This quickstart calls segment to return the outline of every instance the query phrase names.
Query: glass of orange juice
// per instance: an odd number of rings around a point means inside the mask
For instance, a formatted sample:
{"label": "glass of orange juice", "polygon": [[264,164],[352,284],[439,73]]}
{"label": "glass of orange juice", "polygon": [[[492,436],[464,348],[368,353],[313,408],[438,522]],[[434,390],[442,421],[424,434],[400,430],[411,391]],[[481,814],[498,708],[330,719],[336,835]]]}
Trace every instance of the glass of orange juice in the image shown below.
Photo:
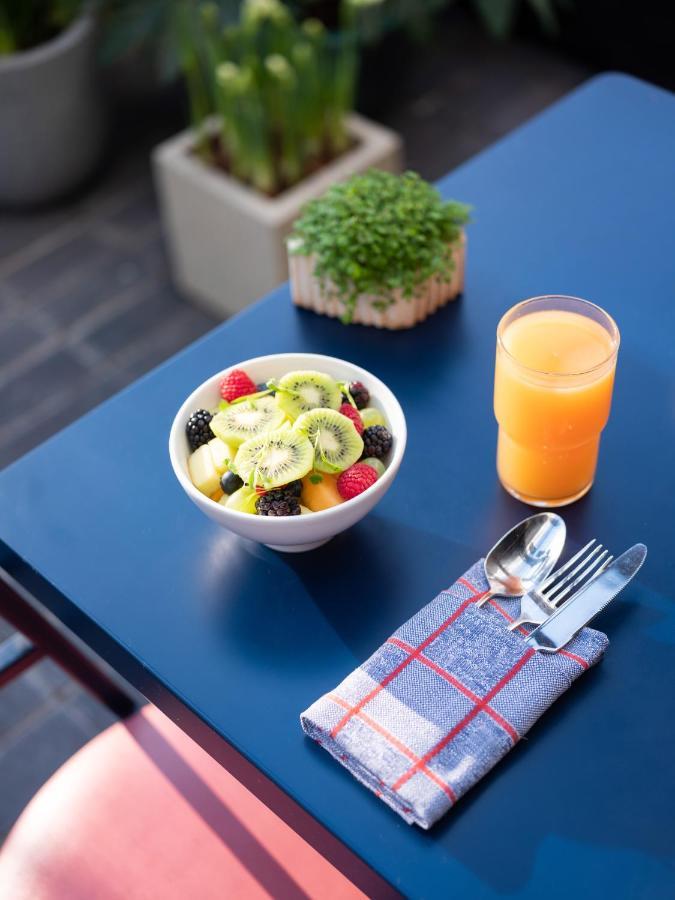
{"label": "glass of orange juice", "polygon": [[619,331],[613,319],[601,308],[587,301],[574,297],[551,295],[529,299],[515,305],[501,319],[497,331],[494,408],[499,427],[497,457],[498,476],[505,489],[522,501],[537,506],[562,506],[580,498],[591,488],[594,479],[601,433],[608,420],[619,341]]}

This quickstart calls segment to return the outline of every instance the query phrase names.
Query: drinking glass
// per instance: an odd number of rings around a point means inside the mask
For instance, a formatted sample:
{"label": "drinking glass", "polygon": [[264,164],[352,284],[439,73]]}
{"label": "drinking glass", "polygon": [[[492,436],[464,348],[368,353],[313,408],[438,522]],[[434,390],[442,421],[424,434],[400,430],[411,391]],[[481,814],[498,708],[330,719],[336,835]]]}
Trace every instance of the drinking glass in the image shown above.
{"label": "drinking glass", "polygon": [[550,295],[525,300],[512,307],[502,318],[498,326],[495,374],[494,409],[499,426],[497,456],[497,469],[501,483],[513,496],[532,505],[552,507],[568,504],[584,495],[591,487],[594,479],[601,433],[609,416],[620,333],[613,319],[601,308],[583,299],[559,295]]}

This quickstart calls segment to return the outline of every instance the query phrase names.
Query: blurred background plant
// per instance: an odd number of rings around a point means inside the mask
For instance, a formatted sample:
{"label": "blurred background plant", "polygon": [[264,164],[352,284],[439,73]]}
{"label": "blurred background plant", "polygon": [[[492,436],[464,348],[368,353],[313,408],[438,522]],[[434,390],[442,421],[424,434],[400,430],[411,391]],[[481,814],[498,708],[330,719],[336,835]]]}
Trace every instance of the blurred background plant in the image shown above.
{"label": "blurred background plant", "polygon": [[[305,175],[345,150],[350,145],[345,120],[353,105],[357,63],[356,35],[352,27],[364,0],[341,0],[341,34],[330,34],[319,20],[310,18],[298,24],[287,7],[278,0],[244,0],[238,22],[224,27],[216,3],[201,4],[196,17],[182,7],[179,24],[180,59],[189,94],[193,128],[197,132],[198,150],[207,160],[229,170],[234,176],[271,196],[303,179]],[[218,113],[216,133],[209,116]]]}
{"label": "blurred background plant", "polygon": [[549,35],[557,34],[559,27],[557,9],[571,9],[574,5],[575,0],[471,0],[471,4],[487,31],[494,37],[501,39],[508,38],[514,30],[519,16],[526,7],[533,14],[542,30]]}
{"label": "blurred background plant", "polygon": [[[359,33],[366,31],[374,9],[386,0],[340,0],[337,30],[330,30],[316,17],[297,22],[290,8],[279,0],[245,0],[242,4],[222,2],[146,4],[144,16],[131,16],[140,40],[154,21],[168,73],[175,58],[183,75],[189,99],[191,124],[196,134],[196,151],[207,161],[222,168],[266,194],[273,195],[298,182],[308,174],[348,148],[350,141],[345,119],[353,107],[358,59]],[[127,17],[134,5],[123,5],[117,9]],[[128,33],[123,42],[130,47]]]}
{"label": "blurred background plant", "polygon": [[[427,37],[436,14],[446,7],[454,5],[458,0],[386,0],[374,6],[371,14],[362,24],[361,38],[367,43],[379,40],[386,34],[397,29],[404,29],[416,37]],[[556,6],[569,8],[575,0],[467,0],[488,32],[493,36],[501,39],[510,36],[520,14],[525,7],[530,9],[544,31],[554,34],[557,28]],[[338,0],[295,0],[290,4],[305,15],[317,16],[324,21],[336,18],[334,10]]]}
{"label": "blurred background plant", "polygon": [[[169,81],[182,74],[188,93],[191,126],[197,130],[199,154],[267,194],[275,195],[344,150],[349,142],[344,119],[356,102],[357,72],[363,55],[390,36],[402,32],[415,41],[431,35],[434,18],[455,0],[227,0],[109,0],[105,5],[104,56],[114,60],[143,52],[153,55],[160,80]],[[489,34],[500,39],[509,36],[523,7],[530,9],[546,32],[556,30],[556,4],[574,0],[468,0]],[[368,81],[361,97],[384,92],[391,73],[381,74],[382,56],[370,64],[366,58]],[[219,114],[222,128],[214,140],[210,116]],[[385,52],[390,58],[397,55],[389,46]]]}
{"label": "blurred background plant", "polygon": [[70,24],[77,16],[84,6],[83,0],[21,0],[3,0],[0,4],[0,56],[11,54],[32,48],[51,39]]}
{"label": "blurred background plant", "polygon": [[[195,6],[194,0],[107,0],[106,9],[105,56],[110,59],[149,49],[155,56],[158,72],[163,79],[175,78],[180,69],[180,41],[177,21],[185,10]],[[360,44],[374,44],[393,31],[404,30],[414,37],[423,38],[429,36],[435,16],[448,6],[455,5],[458,0],[361,0],[357,25]],[[523,9],[529,9],[546,33],[555,33],[557,26],[556,8],[570,9],[575,0],[467,0],[488,32],[496,38],[508,38],[512,32]],[[329,31],[335,31],[340,25],[342,0],[287,0],[285,5],[299,22],[308,17],[319,19]],[[237,19],[243,0],[213,0],[222,21],[230,25]],[[22,0],[12,0],[17,6]]]}
{"label": "blurred background plant", "polygon": [[[447,0],[292,0],[288,5],[278,0],[216,0],[198,3],[187,0],[113,0],[108,15],[107,53],[128,52],[154,38],[161,73],[166,77],[181,70],[188,92],[191,124],[197,135],[196,148],[201,157],[270,196],[298,182],[350,146],[345,118],[354,105],[361,46],[375,43],[393,29],[404,27],[417,36],[425,33],[435,13],[447,4]],[[547,27],[554,27],[553,0],[473,0],[492,34],[506,35],[522,1],[531,4]]]}

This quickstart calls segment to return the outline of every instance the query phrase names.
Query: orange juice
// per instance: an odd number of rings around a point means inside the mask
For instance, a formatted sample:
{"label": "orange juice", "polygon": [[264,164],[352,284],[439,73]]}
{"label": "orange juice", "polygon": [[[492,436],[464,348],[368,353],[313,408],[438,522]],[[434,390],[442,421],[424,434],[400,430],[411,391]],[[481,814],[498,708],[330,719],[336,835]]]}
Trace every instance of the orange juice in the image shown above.
{"label": "orange juice", "polygon": [[506,489],[518,498],[535,505],[556,506],[571,502],[587,492],[594,479],[601,433],[609,417],[619,335],[613,320],[597,306],[575,298],[545,297],[519,303],[503,317],[498,330],[494,399],[495,414],[499,425],[497,467],[500,480]]}

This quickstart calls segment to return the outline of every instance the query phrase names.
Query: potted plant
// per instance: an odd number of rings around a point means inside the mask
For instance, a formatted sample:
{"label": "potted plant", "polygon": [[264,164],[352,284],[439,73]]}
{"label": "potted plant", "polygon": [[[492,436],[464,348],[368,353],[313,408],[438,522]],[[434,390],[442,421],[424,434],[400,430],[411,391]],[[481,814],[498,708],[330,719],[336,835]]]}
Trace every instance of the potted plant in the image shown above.
{"label": "potted plant", "polygon": [[288,246],[292,298],[296,304],[326,315],[340,318],[345,324],[356,323],[391,329],[407,328],[421,321],[461,293],[463,289],[466,239],[463,227],[469,220],[469,207],[455,201],[443,201],[437,190],[412,171],[397,175],[382,171],[373,170],[330,188],[325,195],[309,203],[295,224]]}
{"label": "potted plant", "polygon": [[298,24],[280,0],[244,0],[238,22],[223,29],[218,8],[213,4],[202,6],[197,17],[184,7],[177,25],[181,50],[181,62],[189,93],[194,127],[159,146],[154,153],[155,174],[175,279],[187,294],[221,316],[236,311],[288,278],[285,240],[301,208],[309,200],[322,194],[330,184],[373,166],[399,171],[402,142],[394,133],[351,113],[357,66],[357,46],[350,30],[356,18],[361,0],[342,0],[343,33],[338,39],[313,18]]}
{"label": "potted plant", "polygon": [[95,66],[94,20],[88,8],[79,0],[4,0],[0,6],[0,206],[11,207],[32,205],[53,200],[76,187],[91,171],[98,160],[103,140],[104,122]]}

